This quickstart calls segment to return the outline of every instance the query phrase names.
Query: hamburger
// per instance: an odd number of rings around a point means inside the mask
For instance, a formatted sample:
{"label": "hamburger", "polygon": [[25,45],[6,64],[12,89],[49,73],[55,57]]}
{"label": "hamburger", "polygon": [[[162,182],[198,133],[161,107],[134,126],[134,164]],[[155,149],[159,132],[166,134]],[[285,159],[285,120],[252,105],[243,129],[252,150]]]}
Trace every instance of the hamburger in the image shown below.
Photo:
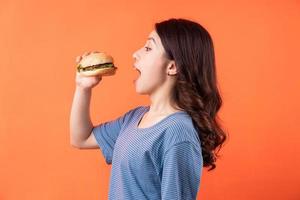
{"label": "hamburger", "polygon": [[112,56],[109,55],[103,52],[95,52],[83,57],[80,61],[77,66],[77,72],[82,75],[85,76],[93,76],[100,75],[105,76],[114,75],[116,71],[117,67],[114,66],[113,60]]}

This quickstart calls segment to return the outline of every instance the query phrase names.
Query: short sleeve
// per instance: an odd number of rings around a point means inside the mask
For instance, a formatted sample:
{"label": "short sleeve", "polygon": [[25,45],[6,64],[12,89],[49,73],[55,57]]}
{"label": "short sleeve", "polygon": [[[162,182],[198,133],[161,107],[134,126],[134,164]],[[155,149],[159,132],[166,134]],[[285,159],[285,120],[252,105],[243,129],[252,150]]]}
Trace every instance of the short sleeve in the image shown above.
{"label": "short sleeve", "polygon": [[168,199],[177,200],[196,200],[198,189],[200,182],[202,171],[203,162],[201,152],[194,144],[188,141],[184,141],[174,145],[167,150],[164,156],[163,161],[162,178],[161,189],[161,193],[162,200],[170,200]]}
{"label": "short sleeve", "polygon": [[107,164],[111,164],[112,162],[113,151],[114,149],[115,143],[118,137],[122,127],[126,123],[133,117],[133,112],[138,108],[135,108],[130,110],[121,116],[113,120],[106,122],[100,124],[93,127],[92,132],[93,133],[98,144],[101,150]]}

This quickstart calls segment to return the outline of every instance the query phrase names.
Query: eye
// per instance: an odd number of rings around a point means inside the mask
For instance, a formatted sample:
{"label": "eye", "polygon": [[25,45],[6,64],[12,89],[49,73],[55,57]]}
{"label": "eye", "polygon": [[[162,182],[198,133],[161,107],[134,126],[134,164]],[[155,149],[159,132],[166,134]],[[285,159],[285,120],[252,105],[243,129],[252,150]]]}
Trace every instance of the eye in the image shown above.
{"label": "eye", "polygon": [[146,47],[145,46],[146,51],[150,51],[151,49],[152,48]]}

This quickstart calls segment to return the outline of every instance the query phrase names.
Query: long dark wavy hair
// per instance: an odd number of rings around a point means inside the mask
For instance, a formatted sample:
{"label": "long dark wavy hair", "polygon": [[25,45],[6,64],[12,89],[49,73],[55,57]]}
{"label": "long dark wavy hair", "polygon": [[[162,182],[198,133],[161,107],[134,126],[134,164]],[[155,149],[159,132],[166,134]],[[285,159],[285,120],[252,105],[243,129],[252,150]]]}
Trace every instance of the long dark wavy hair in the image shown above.
{"label": "long dark wavy hair", "polygon": [[178,19],[172,18],[161,22],[155,23],[155,29],[159,36],[166,53],[167,58],[174,60],[177,68],[176,82],[173,92],[173,97],[178,106],[186,111],[191,117],[200,139],[200,143],[202,148],[203,166],[206,167],[212,166],[207,171],[213,170],[216,166],[216,158],[219,157],[218,153],[227,137],[225,132],[221,127],[217,113],[222,105],[222,101],[217,84],[217,83],[214,48],[212,38],[206,29],[198,23],[187,19]]}

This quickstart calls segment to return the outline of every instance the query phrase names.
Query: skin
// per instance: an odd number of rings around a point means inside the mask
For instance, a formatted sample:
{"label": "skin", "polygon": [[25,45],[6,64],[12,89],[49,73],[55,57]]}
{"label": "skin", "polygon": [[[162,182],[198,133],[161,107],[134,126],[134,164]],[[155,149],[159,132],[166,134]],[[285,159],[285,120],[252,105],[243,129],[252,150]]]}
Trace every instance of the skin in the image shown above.
{"label": "skin", "polygon": [[154,124],[159,121],[166,116],[171,114],[180,110],[171,97],[171,93],[174,87],[176,79],[176,75],[177,71],[175,62],[173,60],[169,60],[165,55],[165,51],[162,44],[159,36],[155,30],[154,30],[149,34],[148,38],[154,38],[147,40],[145,45],[132,54],[135,61],[134,67],[140,72],[140,76],[138,78],[135,83],[136,93],[149,95],[151,101],[150,110],[146,113],[141,121],[140,126],[146,126]]}

